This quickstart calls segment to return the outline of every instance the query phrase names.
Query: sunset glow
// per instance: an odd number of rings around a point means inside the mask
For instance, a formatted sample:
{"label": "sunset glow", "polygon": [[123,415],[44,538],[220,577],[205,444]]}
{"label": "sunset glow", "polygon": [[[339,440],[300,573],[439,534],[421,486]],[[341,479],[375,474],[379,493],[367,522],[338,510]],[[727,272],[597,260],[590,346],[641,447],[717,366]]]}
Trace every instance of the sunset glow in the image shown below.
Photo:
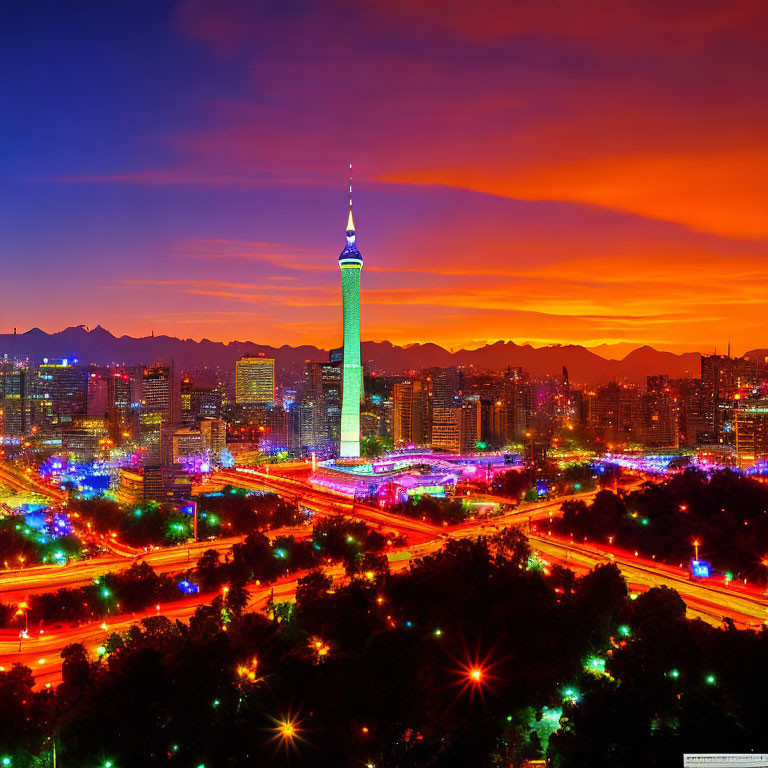
{"label": "sunset glow", "polygon": [[[5,101],[2,247],[6,260],[6,282],[18,287],[0,305],[2,331],[101,324],[117,335],[163,333],[184,337],[339,346],[335,253],[346,216],[346,172],[354,161],[359,245],[366,255],[362,339],[472,347],[502,339],[535,344],[578,343],[616,357],[643,343],[678,352],[726,347],[729,322],[734,353],[761,346],[768,227],[768,115],[765,104],[768,8],[762,3],[679,2],[643,8],[626,1],[545,10],[537,4],[484,3],[483,12],[455,3],[440,15],[426,2],[307,4],[295,9],[217,0],[184,0],[179,3],[104,4],[77,15],[55,7],[36,20],[22,3],[9,12],[19,25],[36,25],[35,43],[9,38],[1,52],[5,65],[26,74],[3,84]],[[100,35],[105,26],[121,29],[126,44],[115,48]],[[57,61],[55,84],[41,61]]]}

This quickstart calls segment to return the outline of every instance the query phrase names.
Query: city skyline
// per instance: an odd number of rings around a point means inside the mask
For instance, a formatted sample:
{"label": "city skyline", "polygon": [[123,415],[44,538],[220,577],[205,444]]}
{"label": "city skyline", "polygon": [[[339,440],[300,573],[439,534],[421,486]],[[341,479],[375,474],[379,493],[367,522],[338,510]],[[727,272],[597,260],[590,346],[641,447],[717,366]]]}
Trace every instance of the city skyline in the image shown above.
{"label": "city skyline", "polygon": [[0,767],[295,768],[628,768],[671,765],[768,766],[765,693],[768,678],[768,346],[764,318],[768,285],[768,107],[768,3],[763,0],[447,0],[279,0],[37,0],[0,3],[0,147],[0,254]]}
{"label": "city skyline", "polygon": [[[104,325],[118,335],[164,333],[185,337],[338,347],[337,276],[332,261],[348,160],[355,164],[359,222],[366,233],[363,339],[471,348],[500,339],[536,345],[577,343],[617,357],[642,344],[677,352],[725,350],[730,332],[735,353],[763,346],[761,313],[766,285],[764,203],[766,115],[761,94],[766,67],[764,5],[699,3],[694,24],[686,2],[639,14],[630,2],[541,15],[530,8],[511,15],[500,3],[472,16],[457,8],[439,19],[420,3],[351,9],[344,2],[293,9],[255,9],[236,3],[122,3],[70,14],[50,3],[42,13],[19,4],[5,10],[3,60],[24,74],[3,84],[10,115],[2,129],[9,160],[3,171],[1,239],[11,291],[0,309],[2,330]],[[337,39],[357,41],[354,68]],[[127,45],[104,45],[118,25]],[[292,46],[281,45],[281,30],[291,29]]]}

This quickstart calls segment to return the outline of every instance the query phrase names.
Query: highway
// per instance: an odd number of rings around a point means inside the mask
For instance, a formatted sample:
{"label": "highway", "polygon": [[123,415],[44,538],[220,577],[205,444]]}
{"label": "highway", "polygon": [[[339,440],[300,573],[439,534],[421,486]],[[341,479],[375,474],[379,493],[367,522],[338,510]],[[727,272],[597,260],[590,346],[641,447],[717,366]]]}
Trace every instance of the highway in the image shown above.
{"label": "highway", "polygon": [[[224,554],[244,539],[243,535],[210,541],[203,541],[144,551],[137,554],[124,555],[108,554],[89,560],[72,562],[63,566],[49,565],[0,571],[0,602],[16,603],[38,593],[57,590],[63,587],[76,587],[86,585],[102,574],[126,569],[136,562],[147,562],[158,574],[184,571],[193,566],[205,550],[213,549]],[[273,539],[282,535],[303,539],[312,536],[312,527],[306,525],[280,528],[264,532],[268,538]]]}
{"label": "highway", "polygon": [[55,504],[64,504],[68,499],[68,493],[42,480],[30,467],[28,471],[0,461],[0,483],[20,492],[35,494],[49,499]]}
{"label": "highway", "polygon": [[[448,539],[472,538],[492,534],[512,524],[527,528],[533,522],[557,515],[564,498],[520,504],[506,514],[472,519],[455,526],[437,526],[426,521],[402,517],[328,489],[311,487],[305,480],[260,471],[239,469],[219,472],[199,490],[212,490],[225,484],[274,492],[321,515],[340,513],[384,531],[407,535],[407,546],[389,551],[391,571],[405,570],[415,559],[439,551]],[[599,563],[614,562],[635,592],[658,586],[673,587],[686,603],[689,617],[698,617],[718,627],[726,615],[740,627],[759,627],[768,617],[768,601],[761,590],[709,580],[691,580],[686,571],[617,550],[528,531],[530,546],[550,563],[558,563],[583,574]],[[0,574],[0,599],[7,602],[38,592],[86,583],[102,573],[126,567],[133,561],[145,560],[160,574],[187,569],[206,548],[227,551],[240,537],[200,543],[133,555],[109,555],[95,560],[58,567],[29,568]],[[123,631],[142,618],[159,614],[156,608],[141,613],[118,616],[108,620],[106,631],[99,622],[41,632],[34,627],[29,638],[23,640],[20,654],[18,630],[0,630],[0,665],[7,666],[15,662],[28,663],[40,684],[57,682],[60,669],[59,651],[68,643],[83,642],[92,652],[110,631]],[[187,619],[200,604],[212,600],[211,594],[194,596],[162,606],[159,613],[173,619]],[[275,583],[275,598],[292,600],[300,573]],[[250,585],[250,609],[260,609],[267,600],[272,586]],[[309,526],[298,529],[285,529],[268,534],[310,535]],[[566,497],[571,500],[591,500],[596,491]],[[344,576],[340,565],[327,570],[337,580]]]}
{"label": "highway", "polygon": [[576,570],[589,570],[599,563],[614,562],[630,585],[647,589],[652,587],[665,586],[675,589],[689,608],[689,615],[697,615],[710,623],[719,625],[725,615],[742,628],[758,628],[768,619],[768,601],[763,590],[748,588],[736,583],[727,585],[715,579],[689,579],[688,571],[651,560],[635,557],[630,553],[605,547],[573,542],[567,539],[529,534],[529,540],[531,547],[552,562],[556,562]]}
{"label": "highway", "polygon": [[[211,602],[216,596],[216,592],[189,596],[183,599],[130,614],[124,614],[71,627],[52,628],[42,632],[30,632],[30,638],[19,639],[18,630],[0,630],[0,671],[10,668],[14,663],[20,663],[30,667],[38,685],[54,685],[61,682],[61,652],[66,645],[73,643],[82,643],[93,656],[97,656],[97,648],[102,645],[110,634],[124,632],[145,618],[161,615],[172,620],[188,620],[199,606]],[[276,602],[293,601],[299,579],[311,572],[304,570],[284,577],[269,585],[253,584],[248,585],[249,598],[247,610],[264,610],[271,595]],[[439,550],[441,542],[428,542],[413,553],[411,558],[393,561],[390,566],[391,573],[408,569],[412,558]],[[341,583],[345,577],[343,565],[330,565],[320,569],[337,583]]]}

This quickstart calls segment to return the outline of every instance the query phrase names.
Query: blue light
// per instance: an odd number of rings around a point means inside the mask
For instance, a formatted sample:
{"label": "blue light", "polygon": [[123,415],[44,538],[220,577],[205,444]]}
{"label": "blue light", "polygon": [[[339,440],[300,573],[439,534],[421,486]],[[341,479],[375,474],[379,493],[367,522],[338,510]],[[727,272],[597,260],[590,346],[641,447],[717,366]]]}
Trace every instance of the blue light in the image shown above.
{"label": "blue light", "polygon": [[709,578],[711,574],[711,566],[709,562],[702,560],[696,560],[692,559],[690,563],[690,568],[692,576],[699,578]]}
{"label": "blue light", "polygon": [[178,586],[181,591],[185,594],[195,594],[199,593],[199,585],[194,584],[186,579],[179,582]]}

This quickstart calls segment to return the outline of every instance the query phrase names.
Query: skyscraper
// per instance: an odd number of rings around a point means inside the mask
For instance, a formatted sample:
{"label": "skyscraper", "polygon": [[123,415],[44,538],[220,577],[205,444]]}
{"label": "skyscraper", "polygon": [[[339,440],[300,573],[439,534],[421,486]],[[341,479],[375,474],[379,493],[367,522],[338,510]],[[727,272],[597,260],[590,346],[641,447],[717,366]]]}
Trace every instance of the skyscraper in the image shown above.
{"label": "skyscraper", "polygon": [[250,356],[245,356],[236,362],[236,391],[235,402],[239,405],[274,405],[275,399],[275,360],[271,358]]}
{"label": "skyscraper", "polygon": [[160,363],[143,367],[141,379],[140,437],[145,452],[144,459],[144,465],[152,465],[161,463],[162,457],[161,443],[162,439],[161,430],[164,424],[169,424],[172,417],[173,370],[171,365]]}
{"label": "skyscraper", "polygon": [[360,403],[362,391],[361,342],[360,333],[360,278],[363,261],[362,257],[355,244],[355,231],[352,213],[351,186],[350,182],[350,201],[346,237],[346,245],[339,257],[339,264],[341,272],[343,312],[343,371],[340,452],[340,457],[360,457]]}

